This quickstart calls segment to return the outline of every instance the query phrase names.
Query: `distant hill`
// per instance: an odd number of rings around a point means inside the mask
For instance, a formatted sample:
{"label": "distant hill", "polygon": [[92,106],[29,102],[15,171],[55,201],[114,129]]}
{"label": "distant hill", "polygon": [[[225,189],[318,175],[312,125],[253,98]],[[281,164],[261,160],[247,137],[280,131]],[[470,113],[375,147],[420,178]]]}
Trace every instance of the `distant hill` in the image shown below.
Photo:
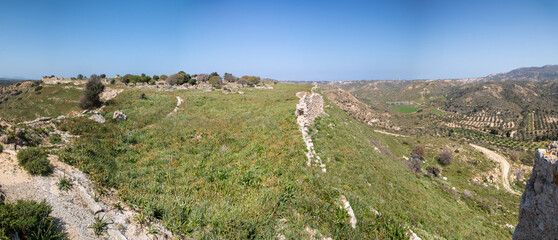
{"label": "distant hill", "polygon": [[519,68],[505,73],[491,74],[484,78],[485,80],[490,81],[530,81],[534,82],[553,81],[558,81],[558,65],[546,65],[541,67],[529,67]]}

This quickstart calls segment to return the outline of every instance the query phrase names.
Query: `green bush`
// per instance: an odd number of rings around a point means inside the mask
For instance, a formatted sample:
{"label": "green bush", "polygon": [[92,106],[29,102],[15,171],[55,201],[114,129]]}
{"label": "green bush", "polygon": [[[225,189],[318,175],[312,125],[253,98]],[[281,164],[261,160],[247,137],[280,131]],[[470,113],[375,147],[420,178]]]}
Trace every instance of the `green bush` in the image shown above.
{"label": "green bush", "polygon": [[3,152],[3,145],[0,144],[0,152]]}
{"label": "green bush", "polygon": [[0,239],[54,239],[68,239],[62,233],[58,232],[53,218],[48,215],[51,213],[51,207],[44,201],[39,203],[35,201],[29,201],[19,200],[15,203],[0,204]]}
{"label": "green bush", "polygon": [[20,166],[21,166],[31,174],[34,175],[46,175],[51,172],[51,166],[49,161],[47,158],[47,153],[43,149],[39,148],[28,148],[20,150],[17,154],[18,161]]}
{"label": "green bush", "polygon": [[100,79],[101,78],[96,75],[92,75],[90,80],[87,83],[83,92],[83,94],[81,98],[80,97],[79,107],[83,109],[92,109],[98,107],[100,107],[102,103],[99,96],[104,90],[105,86],[101,83]]}
{"label": "green bush", "polygon": [[35,87],[34,91],[39,91],[43,89],[43,86],[39,86]]}

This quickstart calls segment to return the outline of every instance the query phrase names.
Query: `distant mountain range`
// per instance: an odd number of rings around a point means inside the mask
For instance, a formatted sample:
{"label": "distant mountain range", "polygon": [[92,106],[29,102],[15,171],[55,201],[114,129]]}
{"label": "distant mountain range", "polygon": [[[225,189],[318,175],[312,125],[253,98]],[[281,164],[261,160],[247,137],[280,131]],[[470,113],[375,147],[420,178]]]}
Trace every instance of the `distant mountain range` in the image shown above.
{"label": "distant mountain range", "polygon": [[519,68],[505,73],[491,74],[484,78],[485,81],[499,81],[497,82],[506,81],[530,81],[535,82],[554,81],[558,81],[558,65],[546,65],[541,67],[529,67]]}

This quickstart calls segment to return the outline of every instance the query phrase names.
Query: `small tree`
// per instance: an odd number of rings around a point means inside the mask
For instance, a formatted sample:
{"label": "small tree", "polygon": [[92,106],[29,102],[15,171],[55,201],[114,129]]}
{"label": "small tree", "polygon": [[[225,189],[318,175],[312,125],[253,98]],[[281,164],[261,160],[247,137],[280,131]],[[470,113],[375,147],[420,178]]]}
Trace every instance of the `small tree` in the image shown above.
{"label": "small tree", "polygon": [[209,76],[209,78],[216,76],[221,76],[216,72],[212,72]]}
{"label": "small tree", "polygon": [[222,82],[222,78],[219,76],[214,76],[209,79],[209,83],[215,86],[216,85],[220,85]]}
{"label": "small tree", "polygon": [[246,79],[242,78],[239,78],[237,81],[237,83],[243,85],[241,86],[245,86],[247,83]]}
{"label": "small tree", "polygon": [[421,157],[421,158],[425,158],[426,157],[426,153],[425,148],[421,145],[415,145],[412,152],[413,153]]}
{"label": "small tree", "polygon": [[159,80],[159,76],[157,75],[153,75],[152,79],[156,81]]}
{"label": "small tree", "polygon": [[235,82],[236,78],[235,76],[229,73],[225,73],[224,76],[224,80],[228,82]]}
{"label": "small tree", "polygon": [[78,74],[77,77],[77,79],[81,80],[81,78],[82,80],[84,76],[82,74]]}
{"label": "small tree", "polygon": [[88,81],[86,85],[82,96],[80,99],[79,107],[83,109],[89,109],[98,107],[102,104],[101,103],[99,95],[104,91],[105,86],[100,82],[100,78],[96,75],[92,75],[90,80]]}
{"label": "small tree", "polygon": [[197,83],[196,79],[195,78],[191,78],[188,82],[189,84],[194,85]]}
{"label": "small tree", "polygon": [[168,76],[164,74],[160,76],[161,81],[162,80],[166,80],[168,77]]}
{"label": "small tree", "polygon": [[451,151],[447,150],[445,150],[439,153],[439,159],[440,163],[444,164],[445,165],[449,165],[451,162],[453,158]]}
{"label": "small tree", "polygon": [[101,79],[102,78],[106,78],[106,74],[100,74]]}
{"label": "small tree", "polygon": [[126,77],[124,77],[121,79],[122,83],[123,83],[127,86],[130,82],[130,79]]}
{"label": "small tree", "polygon": [[165,81],[170,85],[178,85],[183,83],[184,81],[184,75],[183,75],[179,73],[175,73],[168,77],[169,78]]}

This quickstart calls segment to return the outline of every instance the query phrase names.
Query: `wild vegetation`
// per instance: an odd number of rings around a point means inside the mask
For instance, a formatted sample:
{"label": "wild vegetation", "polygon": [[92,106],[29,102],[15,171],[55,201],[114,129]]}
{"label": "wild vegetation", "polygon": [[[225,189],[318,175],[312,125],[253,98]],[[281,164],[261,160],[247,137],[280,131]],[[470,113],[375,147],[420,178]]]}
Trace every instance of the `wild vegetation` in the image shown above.
{"label": "wild vegetation", "polygon": [[50,216],[51,208],[46,202],[40,202],[19,200],[16,202],[11,203],[9,202],[5,203],[0,200],[0,239],[4,240],[15,239],[40,239],[57,240],[68,239],[63,233],[58,232],[54,219]]}
{"label": "wild vegetation", "polygon": [[[310,91],[311,85],[275,84],[272,89],[246,88],[243,93],[219,90],[218,86],[229,84],[243,85],[274,84],[273,81],[253,76],[236,77],[229,73],[193,74],[179,72],[170,76],[122,76],[124,84],[117,87],[124,90],[97,112],[107,120],[101,124],[80,113],[56,122],[56,129],[80,136],[64,148],[48,151],[58,155],[60,160],[77,167],[97,183],[99,197],[115,188],[118,199],[140,212],[133,220],[148,228],[154,222],[160,222],[174,233],[182,237],[239,239],[256,238],[275,238],[279,234],[289,239],[310,238],[313,234],[339,239],[406,239],[410,229],[424,239],[439,238],[509,238],[511,231],[505,224],[516,225],[519,196],[499,190],[501,183],[484,181],[483,175],[498,166],[469,146],[468,142],[497,143],[513,146],[503,152],[519,165],[530,158],[520,148],[534,148],[536,144],[489,131],[504,124],[490,126],[485,129],[451,127],[440,123],[454,123],[470,118],[457,118],[457,113],[443,107],[442,102],[448,98],[445,82],[417,82],[418,87],[404,83],[357,83],[344,86],[369,106],[368,111],[400,128],[400,134],[388,135],[370,127],[375,121],[358,121],[329,99],[325,99],[325,112],[309,130],[317,153],[328,171],[306,165],[304,145],[294,115],[298,91]],[[55,93],[59,95],[54,116],[75,112],[81,88],[64,84],[27,86],[24,97],[45,102]],[[32,162],[46,163],[32,169],[50,169],[44,148],[29,148],[19,151],[18,158],[24,168]],[[201,91],[195,88],[163,91],[155,86],[142,88],[136,87],[156,81],[189,86],[208,84],[218,91]],[[501,115],[480,111],[470,115],[471,122],[501,123]],[[532,131],[550,126],[550,116],[532,114]],[[11,99],[0,105],[0,116],[15,112],[14,119],[27,119],[33,117],[7,108],[15,100]],[[357,220],[354,230],[349,223],[350,216],[340,205],[341,195],[349,201]],[[61,136],[43,130],[40,143],[62,143]],[[103,79],[96,83],[85,86],[83,91],[96,93],[90,102],[97,102]],[[102,235],[107,223],[99,217],[89,228]],[[382,89],[375,99],[371,99],[359,86]],[[56,184],[61,191],[72,189],[72,181],[64,177]],[[523,185],[523,172],[519,171],[512,187],[518,191]],[[127,114],[126,121],[111,118],[117,110]],[[30,100],[18,106],[29,109],[41,108]],[[394,93],[408,98],[393,98]],[[92,76],[89,82],[96,82],[97,77]]]}

